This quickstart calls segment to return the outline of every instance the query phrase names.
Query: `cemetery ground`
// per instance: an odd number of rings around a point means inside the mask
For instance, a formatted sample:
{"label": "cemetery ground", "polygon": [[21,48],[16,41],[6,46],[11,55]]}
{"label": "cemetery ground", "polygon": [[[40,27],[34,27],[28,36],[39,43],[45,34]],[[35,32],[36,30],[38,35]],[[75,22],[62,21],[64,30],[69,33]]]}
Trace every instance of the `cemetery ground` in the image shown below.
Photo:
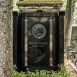
{"label": "cemetery ground", "polygon": [[64,56],[64,64],[66,67],[67,74],[68,73],[70,73],[70,77],[77,77],[77,73],[73,70],[70,64],[71,62],[71,60],[67,60],[66,53]]}
{"label": "cemetery ground", "polygon": [[[57,75],[57,74],[53,73],[55,72],[53,70],[51,76],[46,75],[46,71],[45,71],[41,71],[40,74],[42,74],[41,77],[70,77],[77,77],[77,73],[73,70],[75,69],[72,69],[71,64],[70,66],[71,60],[68,60],[66,54],[64,54],[64,65],[66,68],[66,72],[62,71],[64,70],[63,66],[61,70],[63,70],[58,73],[58,74],[58,76]],[[28,74],[24,74],[27,72],[22,72],[22,70],[19,74],[17,71],[13,70],[13,73],[14,77],[40,77],[39,73],[38,74],[38,70],[35,75],[34,71],[33,73],[29,72]],[[62,74],[62,72],[66,74],[66,76],[60,76],[63,75],[65,74]],[[51,72],[49,71],[47,71],[47,72]],[[52,74],[53,74],[53,75],[52,76]],[[70,76],[69,75],[70,73]]]}

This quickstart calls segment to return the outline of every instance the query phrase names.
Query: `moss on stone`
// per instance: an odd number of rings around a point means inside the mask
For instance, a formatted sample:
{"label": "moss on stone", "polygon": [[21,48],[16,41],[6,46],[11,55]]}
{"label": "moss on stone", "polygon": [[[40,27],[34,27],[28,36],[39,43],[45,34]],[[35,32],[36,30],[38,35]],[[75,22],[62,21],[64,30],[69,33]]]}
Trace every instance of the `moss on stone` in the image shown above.
{"label": "moss on stone", "polygon": [[61,0],[25,0],[23,1],[19,1],[18,0],[17,5],[51,5],[52,4],[63,3],[63,1]]}
{"label": "moss on stone", "polygon": [[34,2],[56,2],[54,3],[59,2],[63,2],[60,0],[24,0],[19,2],[27,2],[25,3]]}

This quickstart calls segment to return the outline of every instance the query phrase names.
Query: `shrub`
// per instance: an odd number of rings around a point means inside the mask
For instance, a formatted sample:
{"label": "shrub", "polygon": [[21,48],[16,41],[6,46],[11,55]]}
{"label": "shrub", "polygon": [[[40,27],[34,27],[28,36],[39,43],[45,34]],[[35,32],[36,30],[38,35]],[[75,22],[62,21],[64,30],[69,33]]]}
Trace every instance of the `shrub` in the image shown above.
{"label": "shrub", "polygon": [[52,72],[52,74],[48,74],[46,70],[41,70],[40,73],[37,69],[36,72],[37,73],[31,72],[30,71],[26,74],[20,73],[16,71],[17,67],[15,65],[13,68],[13,77],[69,77],[70,75],[70,74],[66,72],[66,70],[64,66],[60,66],[61,68],[61,70],[56,73],[57,72]]}

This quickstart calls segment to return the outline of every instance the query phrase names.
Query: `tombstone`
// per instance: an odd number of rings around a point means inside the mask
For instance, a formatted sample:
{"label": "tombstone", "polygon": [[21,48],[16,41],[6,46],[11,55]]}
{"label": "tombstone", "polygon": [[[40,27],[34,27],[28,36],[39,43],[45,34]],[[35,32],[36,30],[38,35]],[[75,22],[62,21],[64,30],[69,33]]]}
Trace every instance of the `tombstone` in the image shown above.
{"label": "tombstone", "polygon": [[38,0],[39,1],[34,0],[30,1],[24,0],[21,1],[21,0],[17,2],[17,4],[19,8],[19,12],[13,12],[13,64],[16,64],[19,70],[24,70],[22,69],[28,68],[32,70],[50,70],[52,69],[57,70],[59,64],[63,64],[64,62],[64,12],[60,12],[59,10],[61,7],[63,3],[61,0],[49,0],[48,2],[43,0],[44,1]]}
{"label": "tombstone", "polygon": [[76,68],[77,66],[77,61],[76,63]]}
{"label": "tombstone", "polygon": [[[77,53],[75,53],[75,57],[77,60]],[[76,50],[76,52],[77,52],[77,51]]]}

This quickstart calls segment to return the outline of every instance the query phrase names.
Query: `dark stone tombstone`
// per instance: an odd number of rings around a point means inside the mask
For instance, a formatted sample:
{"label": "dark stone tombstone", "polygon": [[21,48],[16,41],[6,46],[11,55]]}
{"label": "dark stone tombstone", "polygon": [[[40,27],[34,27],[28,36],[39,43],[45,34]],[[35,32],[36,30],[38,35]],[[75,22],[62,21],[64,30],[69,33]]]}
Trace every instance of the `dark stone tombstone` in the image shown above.
{"label": "dark stone tombstone", "polygon": [[[42,9],[38,7],[36,9],[36,7],[34,8],[19,8],[21,9],[19,13],[17,13],[13,12],[13,28],[14,26],[13,31],[14,38],[13,43],[14,41],[13,46],[13,56],[14,56],[13,60],[14,64],[16,64],[19,70],[20,71],[25,69],[25,34],[26,36],[25,31],[26,30],[28,31],[26,31],[27,33],[27,51],[26,49],[27,53],[27,65],[26,67],[29,68],[42,70],[46,69],[44,70],[50,70],[52,69],[57,70],[58,68],[58,64],[63,64],[64,62],[64,12],[59,12],[57,7],[56,11],[55,9],[51,11],[50,11],[49,7],[46,11],[46,8]],[[50,42],[51,32],[49,31],[52,31],[52,50],[50,46],[51,40]],[[23,6],[23,4],[19,3],[18,2],[18,6]],[[50,54],[52,54],[52,60],[51,59]],[[51,61],[52,61],[52,66],[50,65]],[[56,7],[57,6],[53,7],[56,8]],[[26,19],[27,21],[27,22],[25,21]],[[52,25],[50,24],[53,23]],[[38,5],[37,3],[36,5]],[[27,29],[25,29],[26,27]]]}
{"label": "dark stone tombstone", "polygon": [[49,47],[49,34],[50,36],[49,32],[50,34],[50,30],[49,27],[50,29],[49,21],[49,17],[46,17],[46,19],[44,23],[42,19],[43,17],[43,13],[38,14],[40,13],[33,13],[33,15],[37,14],[36,15],[35,17],[28,17],[28,65],[31,66],[49,66],[49,52],[50,54]]}

